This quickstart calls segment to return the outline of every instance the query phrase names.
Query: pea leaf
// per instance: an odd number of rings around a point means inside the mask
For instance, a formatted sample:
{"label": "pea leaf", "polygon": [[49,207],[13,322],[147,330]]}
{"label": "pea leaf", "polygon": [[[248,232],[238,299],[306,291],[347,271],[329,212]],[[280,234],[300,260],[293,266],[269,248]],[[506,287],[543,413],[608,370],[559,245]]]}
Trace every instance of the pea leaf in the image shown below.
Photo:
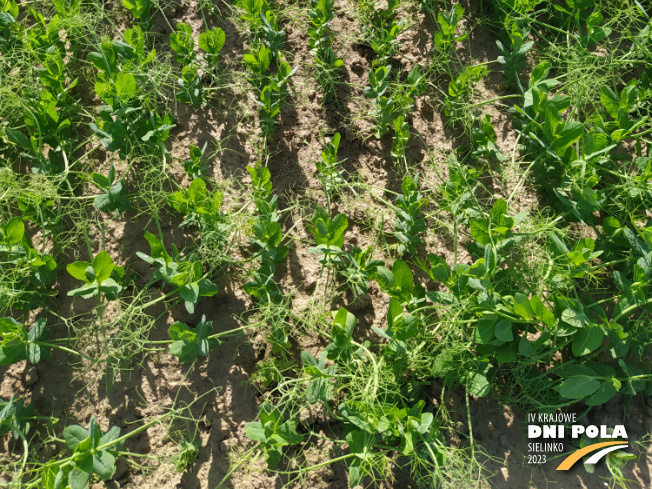
{"label": "pea leaf", "polygon": [[589,406],[595,406],[603,404],[608,401],[615,396],[618,392],[616,385],[620,388],[620,381],[614,378],[602,382],[599,388],[591,395],[585,399],[585,403]]}
{"label": "pea leaf", "polygon": [[600,381],[589,377],[581,376],[574,377],[570,377],[563,382],[559,391],[560,395],[568,399],[581,400],[597,391],[600,386]]}
{"label": "pea leaf", "polygon": [[207,320],[203,315],[200,323],[194,328],[190,328],[185,324],[180,322],[176,322],[171,325],[169,329],[169,333],[170,337],[173,341],[170,347],[170,353],[178,357],[180,363],[190,363],[196,360],[197,356],[207,356],[210,351],[220,345],[220,341],[216,338],[208,338],[211,332],[212,326],[212,322]]}
{"label": "pea leaf", "polygon": [[581,356],[589,354],[598,348],[602,343],[604,336],[603,330],[597,326],[591,326],[580,329],[573,337],[572,349],[574,356]]}
{"label": "pea leaf", "polygon": [[526,320],[530,320],[534,316],[534,312],[531,306],[530,301],[524,294],[520,293],[516,293],[514,299],[514,312]]}
{"label": "pea leaf", "polygon": [[498,340],[506,342],[510,342],[514,340],[512,329],[512,324],[510,320],[505,319],[498,322],[495,326],[495,330],[494,334]]}

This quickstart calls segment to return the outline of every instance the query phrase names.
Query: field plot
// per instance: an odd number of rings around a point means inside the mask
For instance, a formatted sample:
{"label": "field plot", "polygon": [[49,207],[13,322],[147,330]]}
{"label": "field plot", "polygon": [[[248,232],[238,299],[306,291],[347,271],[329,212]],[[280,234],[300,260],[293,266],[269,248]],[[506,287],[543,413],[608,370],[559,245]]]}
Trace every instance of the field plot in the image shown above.
{"label": "field plot", "polygon": [[[439,488],[652,487],[652,157],[652,6],[640,0],[302,0],[1,0],[0,15],[0,487],[21,488]],[[629,444],[592,464],[578,462],[568,471],[555,470],[564,458],[580,448],[610,440]],[[528,438],[529,425],[542,425],[538,415],[565,416],[565,435],[557,439]],[[570,424],[603,428],[599,435],[571,436]]]}

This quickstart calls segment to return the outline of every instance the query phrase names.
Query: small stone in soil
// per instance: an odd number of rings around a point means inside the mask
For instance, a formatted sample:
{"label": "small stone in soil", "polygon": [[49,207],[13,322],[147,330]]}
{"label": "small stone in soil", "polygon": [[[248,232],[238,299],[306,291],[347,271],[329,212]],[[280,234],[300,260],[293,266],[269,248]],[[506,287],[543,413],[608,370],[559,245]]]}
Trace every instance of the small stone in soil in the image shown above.
{"label": "small stone in soil", "polygon": [[37,382],[39,378],[39,374],[35,368],[31,368],[31,369],[25,372],[25,377],[24,382],[27,387],[31,387],[32,386]]}

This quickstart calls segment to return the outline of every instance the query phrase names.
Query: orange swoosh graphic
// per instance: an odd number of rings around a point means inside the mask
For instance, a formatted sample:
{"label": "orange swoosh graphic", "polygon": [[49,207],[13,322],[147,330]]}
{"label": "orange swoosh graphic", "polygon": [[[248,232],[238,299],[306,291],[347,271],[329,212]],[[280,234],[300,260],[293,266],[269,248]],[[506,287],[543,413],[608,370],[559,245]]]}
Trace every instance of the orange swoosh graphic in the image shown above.
{"label": "orange swoosh graphic", "polygon": [[622,444],[624,444],[627,442],[617,441],[613,441],[611,442],[604,442],[590,445],[576,451],[570,455],[558,466],[556,470],[560,470],[564,471],[569,469],[580,459],[585,455],[605,447]]}

